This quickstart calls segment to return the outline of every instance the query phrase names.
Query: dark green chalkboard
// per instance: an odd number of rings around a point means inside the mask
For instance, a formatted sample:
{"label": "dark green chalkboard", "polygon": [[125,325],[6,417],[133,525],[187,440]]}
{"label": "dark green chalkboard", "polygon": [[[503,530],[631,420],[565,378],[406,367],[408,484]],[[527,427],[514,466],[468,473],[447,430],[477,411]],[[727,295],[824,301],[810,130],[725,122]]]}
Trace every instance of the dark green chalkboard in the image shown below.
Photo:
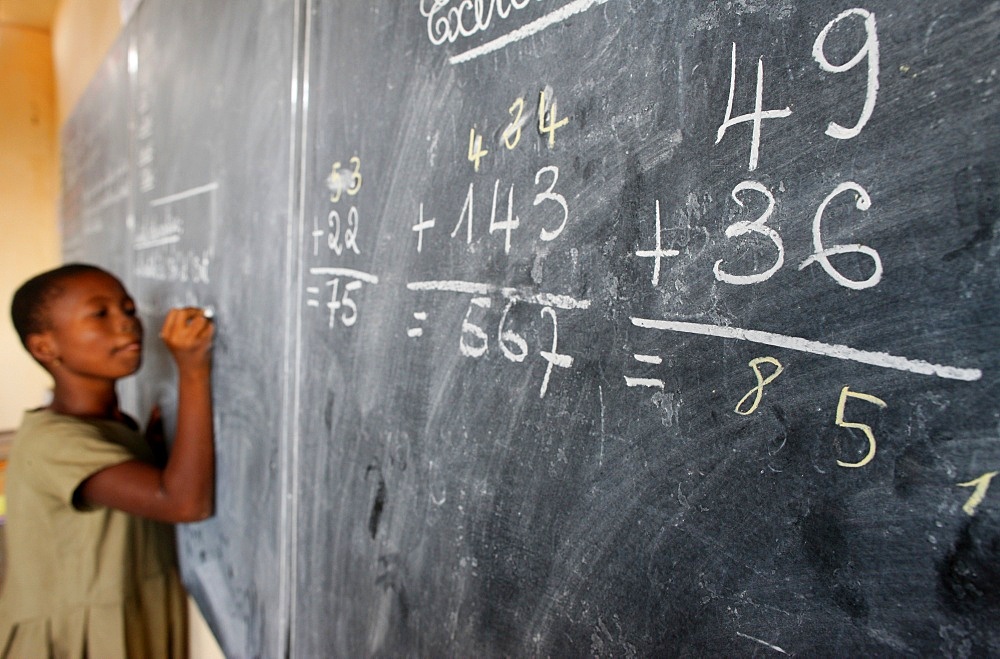
{"label": "dark green chalkboard", "polygon": [[[182,533],[185,576],[231,656],[364,656],[987,655],[1000,653],[1000,486],[998,292],[1000,2],[741,3],[574,0],[260,2],[254,6],[146,1],[130,27],[140,58],[132,86],[131,152],[136,232],[178,191],[202,189],[205,194],[175,202],[187,225],[175,248],[209,258],[205,281],[160,281],[135,249],[125,269],[154,308],[189,299],[218,309],[219,516]],[[142,190],[142,107],[153,119],[156,190]],[[138,381],[143,402],[170,390],[162,363]]]}

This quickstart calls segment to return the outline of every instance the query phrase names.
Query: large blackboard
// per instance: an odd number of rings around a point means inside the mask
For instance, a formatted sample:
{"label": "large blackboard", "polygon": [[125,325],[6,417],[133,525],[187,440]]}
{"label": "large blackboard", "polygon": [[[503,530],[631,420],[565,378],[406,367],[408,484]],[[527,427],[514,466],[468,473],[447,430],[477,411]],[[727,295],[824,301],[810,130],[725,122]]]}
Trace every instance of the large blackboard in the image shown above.
{"label": "large blackboard", "polygon": [[[998,370],[1000,163],[998,2],[737,3],[606,0],[259,2],[254,6],[146,0],[128,30],[139,62],[128,86],[131,130],[107,139],[129,143],[134,213],[127,275],[154,316],[176,302],[212,303],[219,314],[216,393],[220,464],[218,517],[182,532],[184,574],[229,655],[240,656],[633,656],[698,654],[977,655],[1000,653],[1000,535]],[[170,395],[169,365],[160,358],[137,382],[143,405]],[[102,136],[106,124],[81,109],[72,130]],[[168,246],[155,244],[179,223],[184,228]]]}
{"label": "large blackboard", "polygon": [[[163,407],[170,431],[176,404],[176,382],[171,358],[155,339],[168,307],[193,304],[213,307],[217,318],[213,379],[217,444],[216,515],[207,522],[179,527],[182,575],[228,656],[278,656],[283,652],[287,614],[287,548],[282,492],[287,491],[286,447],[290,446],[288,355],[292,345],[290,295],[291,158],[296,6],[289,1],[193,2],[143,2],[127,26],[64,131],[64,197],[77,205],[64,204],[65,258],[96,261],[123,275],[138,304],[148,334],[144,365],[137,379],[122,388],[143,419],[155,403]],[[116,173],[124,156],[129,176],[129,214],[120,205],[102,215],[89,211],[86,200],[97,197],[109,169]],[[107,215],[120,221],[95,221]]]}

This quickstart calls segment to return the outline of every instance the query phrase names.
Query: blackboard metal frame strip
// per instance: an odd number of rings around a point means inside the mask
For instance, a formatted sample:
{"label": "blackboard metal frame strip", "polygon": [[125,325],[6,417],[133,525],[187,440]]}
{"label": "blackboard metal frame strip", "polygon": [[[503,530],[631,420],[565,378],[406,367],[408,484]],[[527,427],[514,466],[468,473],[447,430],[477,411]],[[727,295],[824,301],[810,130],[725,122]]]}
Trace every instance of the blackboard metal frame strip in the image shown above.
{"label": "blackboard metal frame strip", "polygon": [[280,439],[281,489],[279,532],[279,560],[278,647],[272,649],[269,656],[292,657],[293,593],[295,578],[297,507],[295,494],[298,490],[299,436],[296,412],[300,398],[299,383],[301,356],[300,345],[301,319],[298,311],[301,306],[302,275],[298,267],[304,185],[302,173],[306,151],[305,121],[308,86],[308,32],[312,8],[310,0],[293,0],[292,73],[290,83],[290,132],[288,198],[286,233],[286,254],[285,290],[289,292],[285,299],[284,367],[281,435]]}

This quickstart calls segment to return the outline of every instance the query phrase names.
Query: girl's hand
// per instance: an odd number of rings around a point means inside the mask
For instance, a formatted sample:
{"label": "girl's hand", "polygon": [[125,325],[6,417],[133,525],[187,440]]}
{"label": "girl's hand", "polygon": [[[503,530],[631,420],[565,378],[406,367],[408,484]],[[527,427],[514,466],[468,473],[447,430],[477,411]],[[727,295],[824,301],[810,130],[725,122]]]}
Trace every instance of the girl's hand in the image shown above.
{"label": "girl's hand", "polygon": [[211,370],[211,347],[214,334],[214,325],[210,319],[206,317],[203,309],[192,307],[171,309],[167,315],[160,333],[161,338],[171,353],[181,373],[202,371],[206,373]]}

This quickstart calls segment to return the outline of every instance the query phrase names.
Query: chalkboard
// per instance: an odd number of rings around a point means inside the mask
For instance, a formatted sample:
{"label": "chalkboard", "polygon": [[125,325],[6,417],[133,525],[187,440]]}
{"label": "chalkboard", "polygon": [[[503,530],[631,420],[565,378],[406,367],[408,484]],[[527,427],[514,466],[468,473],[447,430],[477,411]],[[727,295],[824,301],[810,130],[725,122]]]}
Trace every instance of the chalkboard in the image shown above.
{"label": "chalkboard", "polygon": [[128,36],[123,35],[106,56],[99,74],[91,83],[61,132],[61,155],[66,164],[62,169],[62,190],[60,203],[62,254],[66,261],[80,260],[92,255],[100,255],[104,263],[115,272],[127,276],[130,262],[128,244],[130,223],[134,221],[131,166],[132,134],[128,129],[131,117],[130,79],[127,69]]}
{"label": "chalkboard", "polygon": [[[872,2],[865,4],[595,0],[258,2],[252,10],[146,0],[131,26],[139,62],[132,86],[133,282],[155,314],[174,302],[208,303],[219,310],[216,395],[220,464],[218,517],[182,531],[184,574],[229,655],[316,656],[986,655],[1000,653],[1000,496],[998,286],[1000,2]],[[205,266],[202,280],[159,276],[163,262],[141,252],[173,222],[184,224],[170,253]],[[138,380],[143,402],[170,394],[167,365],[160,362]]]}
{"label": "chalkboard", "polygon": [[[172,360],[155,338],[168,308],[187,304],[213,307],[217,321],[213,379],[217,454],[216,512],[212,520],[178,528],[183,578],[228,656],[279,656],[284,650],[286,556],[282,492],[287,489],[283,447],[289,446],[287,355],[292,346],[288,308],[291,192],[292,99],[296,8],[293,2],[263,0],[251,3],[145,2],[136,11],[64,133],[82,146],[65,152],[64,179],[78,178],[83,200],[90,199],[126,155],[133,212],[113,230],[93,221],[87,202],[64,203],[63,225],[98,237],[79,246],[67,229],[67,258],[95,261],[122,275],[137,301],[148,334],[144,364],[136,381],[124,388],[136,402],[136,411],[143,419],[154,404],[162,406],[170,433],[176,404],[176,381]],[[108,165],[90,155],[92,142],[100,144],[107,132]]]}

